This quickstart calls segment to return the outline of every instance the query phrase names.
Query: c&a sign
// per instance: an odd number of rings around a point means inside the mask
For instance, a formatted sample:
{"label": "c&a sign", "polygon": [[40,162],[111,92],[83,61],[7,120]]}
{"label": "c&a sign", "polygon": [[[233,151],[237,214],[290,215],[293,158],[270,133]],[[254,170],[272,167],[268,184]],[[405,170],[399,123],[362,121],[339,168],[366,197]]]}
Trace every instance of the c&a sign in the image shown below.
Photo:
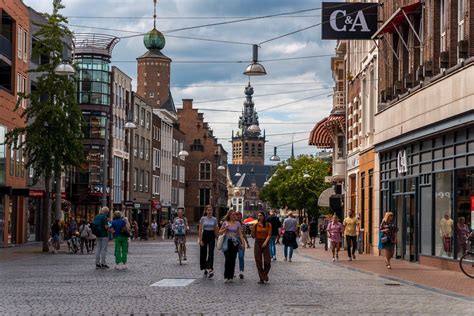
{"label": "c&a sign", "polygon": [[378,3],[352,3],[330,2],[322,2],[322,39],[371,39],[372,35],[377,31],[377,21]]}

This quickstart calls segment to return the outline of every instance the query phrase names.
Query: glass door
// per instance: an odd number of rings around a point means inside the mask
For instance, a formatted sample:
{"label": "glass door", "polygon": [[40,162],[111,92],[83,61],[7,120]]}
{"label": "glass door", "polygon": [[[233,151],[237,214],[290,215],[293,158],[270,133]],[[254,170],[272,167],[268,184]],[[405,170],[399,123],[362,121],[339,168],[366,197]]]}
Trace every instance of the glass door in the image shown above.
{"label": "glass door", "polygon": [[396,250],[395,254],[397,259],[399,259],[403,257],[403,228],[402,230],[403,222],[403,217],[404,213],[403,208],[403,195],[399,194],[394,196],[394,201],[395,203],[394,208],[394,212],[395,212],[394,216],[396,220],[396,225],[398,228]]}
{"label": "glass door", "polygon": [[[416,231],[415,221],[416,213],[415,198],[414,194],[404,194],[405,214],[405,224],[403,228],[405,232],[405,236],[404,259],[411,261],[416,261]],[[402,231],[401,227],[398,228]]]}

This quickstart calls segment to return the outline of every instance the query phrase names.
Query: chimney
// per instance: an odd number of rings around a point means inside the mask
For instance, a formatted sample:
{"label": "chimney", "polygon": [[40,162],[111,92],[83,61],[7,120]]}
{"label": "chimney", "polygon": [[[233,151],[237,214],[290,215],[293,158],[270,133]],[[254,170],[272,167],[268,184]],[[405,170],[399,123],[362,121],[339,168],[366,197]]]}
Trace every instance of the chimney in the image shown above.
{"label": "chimney", "polygon": [[184,99],[182,100],[183,104],[183,109],[192,109],[193,106],[192,105],[193,99]]}

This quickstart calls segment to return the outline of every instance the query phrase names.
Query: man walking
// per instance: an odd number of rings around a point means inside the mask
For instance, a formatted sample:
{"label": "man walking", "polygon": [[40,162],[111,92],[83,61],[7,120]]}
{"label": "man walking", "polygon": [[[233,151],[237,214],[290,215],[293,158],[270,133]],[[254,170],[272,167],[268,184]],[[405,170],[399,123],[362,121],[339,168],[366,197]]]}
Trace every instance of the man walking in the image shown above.
{"label": "man walking", "polygon": [[271,235],[269,243],[270,249],[270,254],[272,261],[276,261],[276,241],[279,235],[279,230],[281,226],[281,224],[280,220],[275,214],[274,210],[272,209],[269,214],[271,214],[270,215],[267,221],[270,223],[272,228]]}
{"label": "man walking", "polygon": [[106,263],[106,257],[108,241],[109,240],[108,233],[108,218],[110,210],[107,206],[102,207],[100,212],[94,219],[92,225],[92,230],[94,234],[97,238],[96,263],[96,269],[108,269],[109,267]]}
{"label": "man walking", "polygon": [[343,224],[344,230],[344,234],[346,238],[347,245],[347,250],[349,261],[351,261],[356,258],[355,254],[357,246],[357,237],[359,234],[360,228],[360,224],[359,220],[355,216],[355,212],[352,210],[348,210],[348,216],[344,220]]}

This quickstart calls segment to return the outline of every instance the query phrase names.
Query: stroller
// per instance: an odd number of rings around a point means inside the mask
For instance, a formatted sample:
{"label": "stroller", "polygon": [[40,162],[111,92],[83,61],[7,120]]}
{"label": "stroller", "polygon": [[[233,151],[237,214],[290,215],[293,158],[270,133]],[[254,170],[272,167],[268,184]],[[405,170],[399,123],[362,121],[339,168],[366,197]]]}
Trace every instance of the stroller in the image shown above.
{"label": "stroller", "polygon": [[68,250],[69,248],[70,253],[77,254],[80,249],[80,237],[79,237],[77,232],[73,234],[72,234],[71,238],[67,240]]}

